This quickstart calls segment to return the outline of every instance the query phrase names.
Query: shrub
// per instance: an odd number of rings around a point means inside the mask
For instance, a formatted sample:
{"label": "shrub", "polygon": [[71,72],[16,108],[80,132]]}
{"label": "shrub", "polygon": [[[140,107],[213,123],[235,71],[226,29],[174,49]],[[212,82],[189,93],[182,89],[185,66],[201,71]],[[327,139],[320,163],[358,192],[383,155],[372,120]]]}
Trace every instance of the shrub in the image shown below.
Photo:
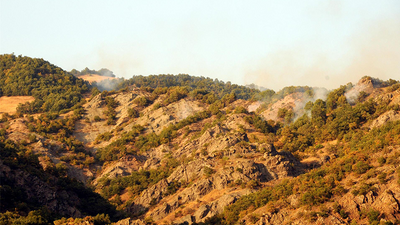
{"label": "shrub", "polygon": [[383,157],[379,157],[378,160],[378,162],[381,166],[386,163],[386,159]]}
{"label": "shrub", "polygon": [[380,212],[375,210],[369,210],[371,211],[367,212],[367,216],[370,224],[371,223],[372,223],[376,221],[379,221],[379,218]]}
{"label": "shrub", "polygon": [[33,134],[29,134],[28,137],[28,138],[31,144],[32,143],[33,143],[37,141],[36,137],[37,136]]}
{"label": "shrub", "polygon": [[101,214],[97,214],[97,215],[93,217],[93,221],[94,225],[102,225],[109,224],[111,223],[110,218],[108,214],[104,214],[105,213]]}
{"label": "shrub", "polygon": [[131,118],[137,118],[139,117],[139,113],[136,109],[132,108],[129,108],[128,111],[128,116]]}
{"label": "shrub", "polygon": [[353,171],[358,174],[363,174],[371,168],[371,166],[363,161],[360,161],[358,162],[354,165],[352,167]]}
{"label": "shrub", "polygon": [[140,106],[144,107],[149,105],[151,102],[144,96],[139,96],[141,97],[136,97],[133,102],[139,106]]}
{"label": "shrub", "polygon": [[241,113],[248,113],[248,111],[246,110],[247,109],[242,106],[238,106],[237,108],[236,106],[234,113],[238,114]]}
{"label": "shrub", "polygon": [[381,184],[386,184],[387,183],[386,179],[387,175],[384,171],[382,174],[378,175],[378,178]]}
{"label": "shrub", "polygon": [[101,140],[105,141],[109,141],[113,136],[114,135],[110,132],[104,132],[106,133],[99,134],[96,139],[97,141],[101,141]]}
{"label": "shrub", "polygon": [[215,170],[207,166],[206,165],[203,169],[203,173],[204,173],[206,177],[210,177],[211,175],[215,173]]}

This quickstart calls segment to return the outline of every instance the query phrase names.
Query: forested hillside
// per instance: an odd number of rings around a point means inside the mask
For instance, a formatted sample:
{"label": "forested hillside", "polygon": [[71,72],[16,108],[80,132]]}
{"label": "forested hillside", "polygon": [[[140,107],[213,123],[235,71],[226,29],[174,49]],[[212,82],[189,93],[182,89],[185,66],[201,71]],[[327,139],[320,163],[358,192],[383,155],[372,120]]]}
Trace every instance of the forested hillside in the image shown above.
{"label": "forested hillside", "polygon": [[119,84],[117,88],[119,89],[133,85],[140,88],[141,87],[160,88],[177,86],[186,87],[191,91],[196,89],[200,91],[213,92],[217,97],[221,98],[228,94],[234,94],[240,99],[249,99],[255,94],[259,92],[257,89],[251,89],[247,87],[235,84],[231,84],[231,82],[226,82],[220,81],[216,79],[214,80],[210,78],[200,77],[191,76],[186,74],[180,74],[178,75],[161,75],[139,76],[135,76]]}
{"label": "forested hillside", "polygon": [[82,93],[89,91],[89,84],[83,80],[77,78],[58,67],[42,59],[11,55],[0,55],[0,96],[32,96],[36,98],[34,102],[25,104],[19,107],[19,112],[25,113],[48,112],[58,112],[64,109],[70,108],[79,103],[82,99]]}

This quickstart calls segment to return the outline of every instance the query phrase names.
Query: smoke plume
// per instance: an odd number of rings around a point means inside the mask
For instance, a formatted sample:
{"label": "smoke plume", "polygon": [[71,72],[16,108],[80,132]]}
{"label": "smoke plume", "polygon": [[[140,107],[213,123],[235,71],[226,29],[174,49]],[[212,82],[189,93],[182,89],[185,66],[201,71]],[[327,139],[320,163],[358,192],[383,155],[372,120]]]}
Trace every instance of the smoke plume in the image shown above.
{"label": "smoke plume", "polygon": [[325,87],[329,89],[334,89],[349,82],[356,82],[364,76],[377,77],[384,80],[400,77],[400,20],[396,19],[386,19],[381,21],[372,23],[350,36],[346,44],[342,49],[347,49],[347,53],[340,56],[331,56],[325,53],[313,53],[311,50],[307,49],[300,43],[295,47],[278,51],[267,55],[261,60],[255,64],[249,65],[245,72],[247,83],[255,83],[271,89],[277,90],[287,86],[293,85]]}

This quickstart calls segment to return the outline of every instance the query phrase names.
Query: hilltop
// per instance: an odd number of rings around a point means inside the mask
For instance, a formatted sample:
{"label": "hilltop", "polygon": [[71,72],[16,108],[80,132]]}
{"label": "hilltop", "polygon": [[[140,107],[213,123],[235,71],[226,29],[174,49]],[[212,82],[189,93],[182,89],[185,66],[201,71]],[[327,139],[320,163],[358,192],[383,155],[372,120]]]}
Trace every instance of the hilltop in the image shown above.
{"label": "hilltop", "polygon": [[[170,75],[135,76],[127,80],[119,80],[114,91],[100,91],[84,82],[91,91],[91,96],[62,111],[35,114],[25,111],[3,117],[0,124],[0,136],[1,158],[0,162],[1,200],[8,203],[1,205],[0,220],[7,224],[13,222],[40,224],[54,221],[58,224],[107,224],[113,222],[120,224],[322,224],[397,224],[400,220],[400,82],[395,80],[384,81],[365,76],[356,84],[347,84],[330,91],[321,88],[301,87],[288,87],[276,92],[269,90],[262,91],[213,79],[180,74]],[[1,74],[9,74],[5,68]]]}

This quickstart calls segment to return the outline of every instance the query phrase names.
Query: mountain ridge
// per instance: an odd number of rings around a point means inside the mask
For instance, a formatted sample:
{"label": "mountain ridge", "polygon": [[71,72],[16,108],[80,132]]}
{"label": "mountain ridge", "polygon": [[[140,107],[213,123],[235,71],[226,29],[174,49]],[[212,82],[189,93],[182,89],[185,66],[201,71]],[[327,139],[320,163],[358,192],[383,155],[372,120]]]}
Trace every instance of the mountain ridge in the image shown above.
{"label": "mountain ridge", "polygon": [[[92,97],[75,105],[69,112],[32,115],[28,112],[4,116],[0,125],[0,146],[8,151],[2,151],[1,186],[2,199],[10,193],[7,202],[15,201],[15,205],[2,207],[0,218],[4,221],[30,221],[36,215],[49,223],[63,224],[74,223],[107,224],[112,221],[118,224],[285,224],[345,224],[356,223],[360,224],[399,223],[400,171],[399,167],[400,145],[400,82],[393,80],[385,81],[365,76],[356,84],[344,85],[330,92],[308,87],[288,87],[276,93],[270,90],[253,92],[224,82],[187,76],[162,75],[150,77],[137,77],[122,82],[118,91],[100,91],[92,87]],[[24,177],[52,177],[43,180],[43,185],[51,185],[51,180],[66,179],[88,191],[79,193],[79,188],[71,189],[70,194],[77,201],[69,203],[76,211],[55,210],[39,195],[39,205],[18,199],[8,187],[28,194],[33,181],[15,177],[7,167],[17,166],[26,157],[36,169],[35,175],[26,170]],[[85,211],[78,202],[91,202],[80,193],[85,193],[97,199],[98,209]],[[215,89],[224,88],[217,92],[202,87],[209,82],[216,84]],[[54,207],[67,200],[56,194]],[[197,87],[193,81],[204,83]],[[50,216],[46,210],[59,215]],[[62,219],[60,215],[72,218]]]}

